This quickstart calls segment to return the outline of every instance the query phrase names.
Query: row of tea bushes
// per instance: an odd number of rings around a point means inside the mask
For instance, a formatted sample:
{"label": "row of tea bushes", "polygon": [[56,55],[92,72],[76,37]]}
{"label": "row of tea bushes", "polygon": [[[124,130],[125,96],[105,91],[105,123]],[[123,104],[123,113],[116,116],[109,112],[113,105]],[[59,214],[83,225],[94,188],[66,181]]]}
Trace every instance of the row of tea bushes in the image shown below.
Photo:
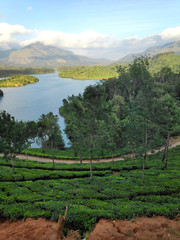
{"label": "row of tea bushes", "polygon": [[148,167],[145,171],[144,184],[141,179],[142,171],[138,160],[131,160],[115,162],[93,164],[95,170],[93,171],[94,175],[92,182],[89,177],[89,164],[55,164],[55,170],[47,170],[53,163],[45,163],[29,162],[30,168],[22,167],[27,162],[24,160],[16,160],[16,174],[12,174],[11,166],[4,166],[5,162],[1,158],[0,183],[0,216],[11,218],[15,220],[30,217],[36,218],[43,217],[57,221],[59,214],[63,214],[67,203],[69,207],[66,224],[66,228],[78,229],[82,232],[90,231],[92,227],[100,218],[119,219],[130,219],[136,216],[144,216],[163,215],[170,218],[175,217],[180,211],[180,180],[179,176],[180,172],[180,146],[169,151],[168,169],[163,170],[161,163],[162,154],[152,155],[147,162]]}

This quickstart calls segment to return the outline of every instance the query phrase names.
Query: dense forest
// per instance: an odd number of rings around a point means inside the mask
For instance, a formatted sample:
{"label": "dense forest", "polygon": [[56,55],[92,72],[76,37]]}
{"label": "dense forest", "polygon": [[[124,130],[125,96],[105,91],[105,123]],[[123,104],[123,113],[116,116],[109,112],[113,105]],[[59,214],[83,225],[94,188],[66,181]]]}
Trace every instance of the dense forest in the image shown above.
{"label": "dense forest", "polygon": [[2,79],[0,81],[0,87],[16,87],[25,85],[37,82],[39,81],[39,79],[33,76],[28,75],[16,74],[18,75],[14,75],[8,78]]}
{"label": "dense forest", "polygon": [[112,158],[118,149],[127,153],[131,152],[137,154],[141,160],[142,169],[144,169],[148,150],[158,146],[166,142],[166,147],[164,155],[164,169],[167,165],[167,153],[169,139],[170,135],[180,133],[180,75],[173,73],[171,69],[166,67],[162,68],[156,75],[152,76],[149,70],[149,60],[143,56],[134,60],[134,62],[128,66],[120,66],[117,69],[118,77],[104,80],[99,84],[87,87],[82,95],[76,96],[73,95],[63,100],[63,107],[60,108],[60,114],[65,118],[66,126],[65,132],[70,140],[75,152],[79,152],[81,156],[88,153],[92,160],[95,153],[102,157],[105,151],[111,152]]}
{"label": "dense forest", "polygon": [[6,77],[16,74],[35,74],[50,73],[55,71],[54,69],[48,68],[36,68],[26,67],[28,68],[18,67],[12,66],[0,65],[0,78],[5,77]]}
{"label": "dense forest", "polygon": [[[73,67],[62,67],[58,69],[59,73],[59,76],[64,78],[83,79],[81,80],[88,79],[106,79],[114,77],[118,77],[117,70],[117,69],[120,65],[124,65],[125,66],[129,64],[127,63],[117,62],[107,66],[93,66],[89,67],[85,66]],[[165,67],[169,67],[175,73],[179,73],[180,65],[180,55],[176,55],[173,53],[162,53],[149,58],[149,71],[153,74],[155,74],[161,70],[161,68]]]}

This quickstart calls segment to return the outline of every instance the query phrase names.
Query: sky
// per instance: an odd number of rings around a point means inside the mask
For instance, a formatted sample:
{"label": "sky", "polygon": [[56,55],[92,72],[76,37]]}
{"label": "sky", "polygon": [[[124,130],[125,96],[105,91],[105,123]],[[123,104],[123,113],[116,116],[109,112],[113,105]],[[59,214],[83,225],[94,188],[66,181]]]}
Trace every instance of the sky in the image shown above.
{"label": "sky", "polygon": [[143,51],[152,46],[159,46],[171,42],[180,40],[180,0],[0,0],[0,50],[18,49],[34,42],[41,42],[46,45],[54,46],[63,49],[70,50],[76,54],[96,58],[107,58],[113,60],[117,60],[126,55],[132,53],[138,53]]}

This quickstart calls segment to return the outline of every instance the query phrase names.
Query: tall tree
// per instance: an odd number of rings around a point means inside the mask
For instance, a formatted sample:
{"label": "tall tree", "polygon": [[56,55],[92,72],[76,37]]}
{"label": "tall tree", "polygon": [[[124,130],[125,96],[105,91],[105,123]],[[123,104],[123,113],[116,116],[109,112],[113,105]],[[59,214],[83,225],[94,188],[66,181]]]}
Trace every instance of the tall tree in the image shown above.
{"label": "tall tree", "polygon": [[0,113],[0,150],[4,155],[5,157],[9,157],[11,160],[13,173],[15,172],[14,167],[14,161],[17,154],[21,152],[21,150],[25,148],[26,141],[24,136],[25,134],[26,129],[25,128],[25,123],[21,121],[15,121],[14,117],[4,111]]}
{"label": "tall tree", "polygon": [[42,149],[47,148],[51,149],[53,161],[53,169],[54,167],[54,148],[64,148],[64,142],[62,137],[60,128],[58,124],[58,116],[53,114],[54,113],[50,112],[47,114],[42,114],[37,123],[38,129],[38,136],[41,141]]}

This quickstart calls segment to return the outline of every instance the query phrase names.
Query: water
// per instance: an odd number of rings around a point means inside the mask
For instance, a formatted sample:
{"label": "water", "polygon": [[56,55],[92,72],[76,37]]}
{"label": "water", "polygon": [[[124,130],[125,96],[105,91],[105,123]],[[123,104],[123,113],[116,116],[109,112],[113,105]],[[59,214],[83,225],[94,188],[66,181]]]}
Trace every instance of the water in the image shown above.
{"label": "water", "polygon": [[[78,95],[79,93],[83,93],[84,90],[87,86],[96,84],[99,80],[75,80],[67,78],[62,78],[58,77],[58,73],[40,74],[34,74],[33,76],[39,78],[39,82],[20,87],[6,88],[1,88],[4,93],[4,97],[0,98],[0,111],[4,110],[14,116],[16,120],[30,121],[31,120],[38,120],[42,114],[46,114],[50,112],[59,115],[59,107],[63,106],[62,100],[73,94]],[[59,124],[61,128],[66,146],[67,146],[68,140],[66,136],[63,131],[65,127],[64,119],[59,116]],[[32,146],[37,148],[37,145]]]}

